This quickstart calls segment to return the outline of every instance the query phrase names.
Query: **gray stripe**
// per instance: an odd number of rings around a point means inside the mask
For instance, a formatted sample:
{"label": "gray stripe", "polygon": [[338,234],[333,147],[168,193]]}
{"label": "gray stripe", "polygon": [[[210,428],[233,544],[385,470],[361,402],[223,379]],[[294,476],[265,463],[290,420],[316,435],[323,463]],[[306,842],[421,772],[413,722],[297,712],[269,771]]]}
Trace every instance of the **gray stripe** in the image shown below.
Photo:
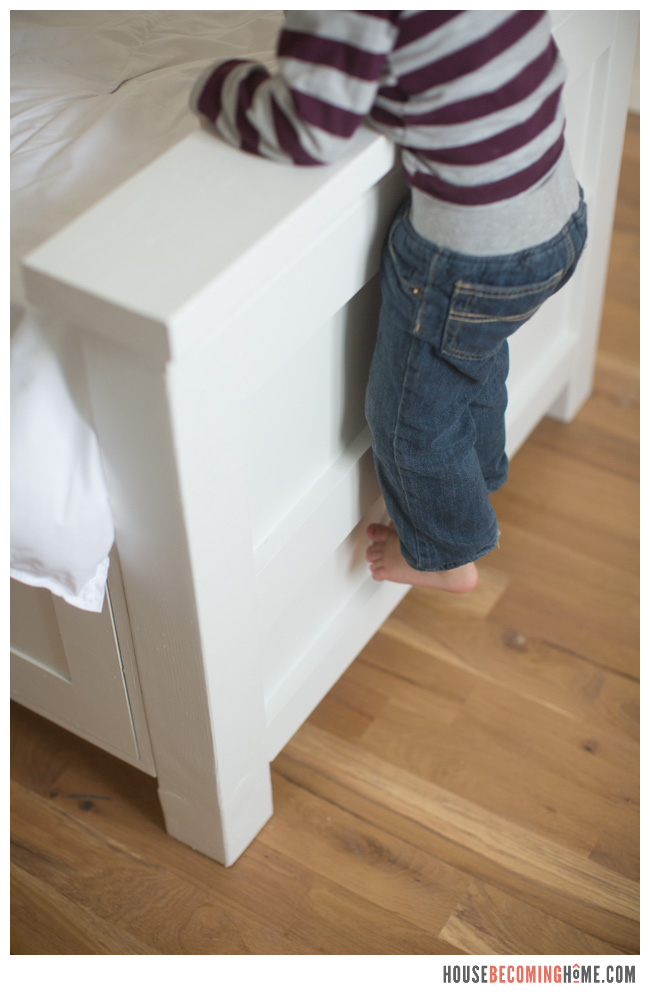
{"label": "gray stripe", "polygon": [[[291,121],[297,133],[302,148],[311,156],[325,163],[333,162],[351,149],[347,139],[334,136],[314,126],[306,124],[295,116],[292,98],[286,87],[280,79],[274,78],[270,85],[266,84],[259,89],[264,91],[263,98],[265,102],[270,101],[271,95],[275,98],[276,102]],[[255,107],[255,123],[259,117],[261,125],[265,120],[272,120],[272,115],[268,106]],[[276,141],[274,131],[271,127],[272,141]],[[269,129],[264,126],[264,136],[268,134]]]}
{"label": "gray stripe", "polygon": [[579,205],[579,190],[567,146],[552,172],[533,188],[513,198],[493,204],[469,207],[442,202],[417,189],[412,190],[411,221],[418,234],[440,246],[462,253],[480,255],[500,255],[515,252],[538,245],[554,237],[566,224]]}
{"label": "gray stripe", "polygon": [[387,53],[391,50],[399,30],[389,21],[360,14],[353,11],[287,11],[286,26],[292,30],[304,32],[316,36],[342,42],[376,54]]}
{"label": "gray stripe", "polygon": [[[400,130],[399,143],[425,150],[430,149],[448,148],[472,144],[487,139],[523,122],[533,115],[545,99],[559,87],[565,77],[563,72],[554,72],[534,94],[517,104],[491,115],[454,125],[439,125],[434,128],[423,125],[407,127]],[[376,125],[377,129],[389,134],[391,129]],[[561,106],[557,113],[557,118],[561,121],[563,113]]]}
{"label": "gray stripe", "polygon": [[[541,22],[523,38],[485,66],[442,87],[438,86],[414,95],[408,106],[408,113],[424,113],[444,106],[498,89],[509,81],[546,49],[549,39],[547,27]],[[391,71],[398,77],[415,69],[422,68],[434,60],[431,54],[431,41],[427,52],[423,51],[420,59],[402,63],[400,50],[389,58]],[[382,106],[398,115],[404,108],[402,103],[381,98]],[[436,49],[435,58],[439,57]]]}
{"label": "gray stripe", "polygon": [[376,83],[349,76],[341,71],[327,66],[310,65],[297,60],[282,58],[283,75],[290,86],[358,114],[365,115],[373,105],[377,89]]}
{"label": "gray stripe", "polygon": [[455,166],[449,164],[431,163],[411,151],[404,151],[402,155],[403,163],[408,172],[429,172],[454,185],[470,187],[494,182],[517,173],[538,160],[558,139],[562,131],[563,119],[562,116],[532,141],[510,154],[484,164]]}
{"label": "gray stripe", "polygon": [[[512,16],[513,11],[467,11],[454,18],[432,32],[426,34],[395,52],[393,57],[395,64],[399,63],[398,74],[408,73],[450,55],[457,50],[472,44],[500,26]],[[548,35],[548,24],[544,31]]]}

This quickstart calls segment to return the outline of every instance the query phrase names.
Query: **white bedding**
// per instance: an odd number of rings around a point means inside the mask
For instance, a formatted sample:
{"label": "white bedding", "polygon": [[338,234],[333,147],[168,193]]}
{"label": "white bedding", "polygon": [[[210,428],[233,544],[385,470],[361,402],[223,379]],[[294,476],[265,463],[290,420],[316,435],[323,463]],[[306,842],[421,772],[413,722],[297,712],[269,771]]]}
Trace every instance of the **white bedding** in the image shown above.
{"label": "white bedding", "polygon": [[198,75],[217,58],[247,57],[272,64],[274,41],[283,15],[275,11],[27,11],[11,12],[11,188],[12,226],[11,575],[22,582],[47,588],[73,605],[93,611],[101,611],[113,528],[97,442],[92,426],[77,339],[64,325],[27,307],[19,273],[23,256],[198,126],[188,107],[189,92]]}

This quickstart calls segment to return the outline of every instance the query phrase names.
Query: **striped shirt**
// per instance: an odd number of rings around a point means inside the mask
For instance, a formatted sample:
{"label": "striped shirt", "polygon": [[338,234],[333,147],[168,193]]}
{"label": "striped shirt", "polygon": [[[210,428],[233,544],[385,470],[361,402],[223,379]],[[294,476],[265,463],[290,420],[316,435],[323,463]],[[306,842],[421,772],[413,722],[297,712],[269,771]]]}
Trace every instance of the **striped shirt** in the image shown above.
{"label": "striped shirt", "polygon": [[[450,228],[446,243],[461,231],[459,248],[467,251],[467,237],[475,249],[478,232],[462,234],[470,215],[488,223],[493,215],[508,224],[508,211],[494,215],[495,204],[516,203],[519,217],[526,216],[521,237],[531,245],[530,222],[535,233],[554,235],[577,206],[577,186],[565,151],[562,91],[567,71],[550,32],[550,19],[546,11],[289,11],[278,44],[279,72],[273,75],[260,64],[232,59],[214,66],[193,90],[193,108],[211,121],[224,138],[246,151],[301,166],[331,163],[350,151],[350,140],[363,122],[383,133],[399,147],[406,180],[413,190],[416,227],[428,236]],[[561,162],[560,179],[536,201],[531,193],[542,188]],[[504,236],[509,251],[518,248]]]}

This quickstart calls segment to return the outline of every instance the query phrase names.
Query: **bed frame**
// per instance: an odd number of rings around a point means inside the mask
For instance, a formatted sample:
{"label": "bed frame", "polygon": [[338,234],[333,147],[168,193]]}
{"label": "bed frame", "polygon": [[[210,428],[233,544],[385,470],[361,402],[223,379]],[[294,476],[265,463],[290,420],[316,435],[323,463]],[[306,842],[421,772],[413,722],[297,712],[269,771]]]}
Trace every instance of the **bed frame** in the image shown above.
{"label": "bed frame", "polygon": [[[117,529],[104,614],[85,614],[40,591],[15,585],[12,693],[17,700],[156,776],[167,829],[172,835],[225,864],[232,864],[273,813],[269,764],[408,590],[404,586],[373,582],[364,559],[366,525],[383,513],[362,406],[378,311],[377,275],[382,238],[405,188],[390,143],[370,131],[356,155],[330,168],[294,169],[247,156],[197,130],[34,252],[23,263],[28,298],[76,327],[83,341],[89,389]],[[570,69],[566,93],[569,146],[589,204],[590,240],[577,277],[512,340],[508,448],[512,456],[545,413],[569,421],[590,394],[637,27],[637,11],[555,12],[553,27]]]}

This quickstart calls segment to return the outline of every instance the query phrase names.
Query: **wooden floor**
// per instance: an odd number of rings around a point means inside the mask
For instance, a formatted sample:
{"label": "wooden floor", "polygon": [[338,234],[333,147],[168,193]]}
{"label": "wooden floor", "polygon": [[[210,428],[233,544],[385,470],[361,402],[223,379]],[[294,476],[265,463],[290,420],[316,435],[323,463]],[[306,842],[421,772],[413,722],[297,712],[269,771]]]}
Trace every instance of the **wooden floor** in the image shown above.
{"label": "wooden floor", "polygon": [[544,421],[513,461],[510,482],[495,501],[502,531],[501,548],[483,561],[479,589],[464,598],[413,590],[273,764],[275,816],[236,865],[226,870],[165,835],[153,780],[18,707],[13,712],[13,856],[12,951],[17,954],[614,954],[638,952],[639,784],[638,604],[639,285],[639,119],[630,117],[594,395],[571,426]]}

